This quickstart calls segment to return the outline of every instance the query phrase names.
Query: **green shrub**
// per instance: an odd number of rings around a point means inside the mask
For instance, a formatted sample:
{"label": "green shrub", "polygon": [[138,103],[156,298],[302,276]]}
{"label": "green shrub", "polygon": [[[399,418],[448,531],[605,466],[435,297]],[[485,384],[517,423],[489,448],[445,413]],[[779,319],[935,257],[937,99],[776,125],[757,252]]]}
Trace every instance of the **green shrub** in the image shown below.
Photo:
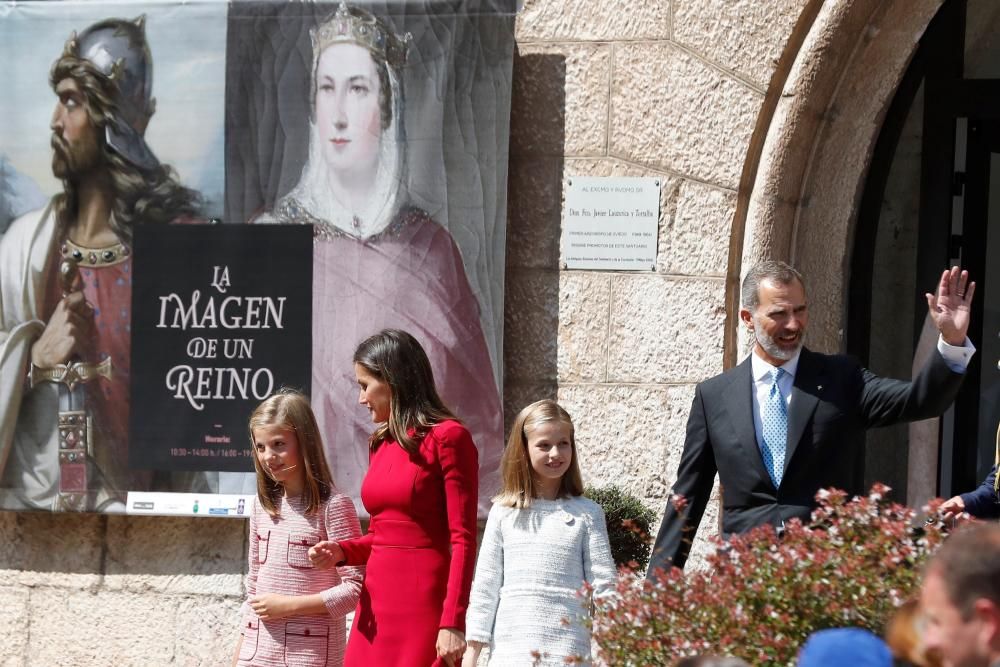
{"label": "green shrub", "polygon": [[650,526],[656,519],[656,514],[634,496],[613,485],[598,488],[587,487],[584,495],[600,505],[605,514],[612,555],[617,566],[626,566],[641,570],[645,568],[649,560],[651,548],[650,539]]}

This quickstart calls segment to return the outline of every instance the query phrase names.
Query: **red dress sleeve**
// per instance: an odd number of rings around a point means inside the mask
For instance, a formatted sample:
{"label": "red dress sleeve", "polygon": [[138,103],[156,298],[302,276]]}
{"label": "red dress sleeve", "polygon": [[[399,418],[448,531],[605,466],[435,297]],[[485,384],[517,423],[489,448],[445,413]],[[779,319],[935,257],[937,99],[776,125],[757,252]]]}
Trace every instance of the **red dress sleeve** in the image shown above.
{"label": "red dress sleeve", "polygon": [[337,566],[360,566],[366,564],[370,556],[374,539],[374,522],[370,522],[368,532],[363,536],[338,542],[345,554],[345,560]]}
{"label": "red dress sleeve", "polygon": [[[365,535],[350,539],[338,542],[342,549],[345,555],[345,560],[337,565],[338,567],[343,566],[362,566],[367,563],[371,554],[375,533],[374,521],[370,521],[368,530]],[[371,463],[373,452],[369,452],[369,467]]]}
{"label": "red dress sleeve", "polygon": [[478,489],[478,453],[468,430],[463,426],[454,422],[447,422],[435,428],[433,432],[438,446],[438,458],[443,478],[451,554],[446,592],[440,622],[440,628],[454,628],[464,633],[466,613],[468,607],[476,554],[476,528]]}

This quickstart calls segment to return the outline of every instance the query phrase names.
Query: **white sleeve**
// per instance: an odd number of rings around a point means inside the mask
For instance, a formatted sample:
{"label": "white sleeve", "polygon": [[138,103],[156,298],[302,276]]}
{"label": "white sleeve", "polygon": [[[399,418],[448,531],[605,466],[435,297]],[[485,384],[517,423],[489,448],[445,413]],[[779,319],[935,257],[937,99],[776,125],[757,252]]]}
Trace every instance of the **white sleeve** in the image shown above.
{"label": "white sleeve", "polygon": [[953,372],[960,373],[965,373],[966,370],[976,350],[976,349],[967,336],[962,346],[954,346],[944,341],[943,336],[939,335],[937,346],[939,352],[947,365]]}
{"label": "white sleeve", "polygon": [[584,572],[587,583],[592,586],[594,599],[599,600],[615,592],[617,581],[617,570],[611,552],[605,516],[603,510],[595,503],[592,511],[586,514],[588,535],[584,548]]}
{"label": "white sleeve", "polygon": [[482,544],[479,551],[466,619],[466,640],[487,643],[491,641],[504,578],[504,561],[502,520],[507,510],[495,503],[491,508],[486,525]]}

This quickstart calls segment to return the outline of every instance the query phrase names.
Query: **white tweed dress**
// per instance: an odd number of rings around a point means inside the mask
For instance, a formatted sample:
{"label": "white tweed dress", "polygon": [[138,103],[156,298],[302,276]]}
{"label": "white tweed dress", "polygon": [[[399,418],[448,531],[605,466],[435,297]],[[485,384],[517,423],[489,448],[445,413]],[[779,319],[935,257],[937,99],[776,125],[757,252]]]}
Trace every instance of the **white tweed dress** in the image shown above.
{"label": "white tweed dress", "polygon": [[495,667],[516,667],[533,664],[533,654],[541,655],[541,665],[563,665],[565,657],[576,656],[589,659],[591,648],[589,628],[583,623],[590,615],[590,601],[577,595],[585,581],[592,584],[596,598],[607,594],[614,588],[617,574],[611,555],[604,514],[598,505],[584,496],[552,500],[535,499],[528,509],[516,509],[494,504],[490,512],[478,558],[467,617],[466,639],[490,644],[490,666]]}

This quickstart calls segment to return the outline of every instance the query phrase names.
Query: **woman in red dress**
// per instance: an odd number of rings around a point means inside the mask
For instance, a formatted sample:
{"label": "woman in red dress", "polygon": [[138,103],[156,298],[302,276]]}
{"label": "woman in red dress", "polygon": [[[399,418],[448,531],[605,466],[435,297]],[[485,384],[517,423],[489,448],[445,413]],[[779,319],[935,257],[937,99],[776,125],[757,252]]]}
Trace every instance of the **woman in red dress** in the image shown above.
{"label": "woman in red dress", "polygon": [[315,566],[368,565],[347,648],[344,666],[428,667],[460,664],[465,647],[464,631],[476,551],[476,523],[478,488],[478,454],[469,432],[444,405],[437,393],[428,357],[413,335],[389,328],[363,341],[354,354],[355,373],[360,389],[359,403],[368,409],[377,428],[370,438],[370,466],[361,488],[361,499],[372,519],[365,537],[338,542],[320,542],[309,551]]}

